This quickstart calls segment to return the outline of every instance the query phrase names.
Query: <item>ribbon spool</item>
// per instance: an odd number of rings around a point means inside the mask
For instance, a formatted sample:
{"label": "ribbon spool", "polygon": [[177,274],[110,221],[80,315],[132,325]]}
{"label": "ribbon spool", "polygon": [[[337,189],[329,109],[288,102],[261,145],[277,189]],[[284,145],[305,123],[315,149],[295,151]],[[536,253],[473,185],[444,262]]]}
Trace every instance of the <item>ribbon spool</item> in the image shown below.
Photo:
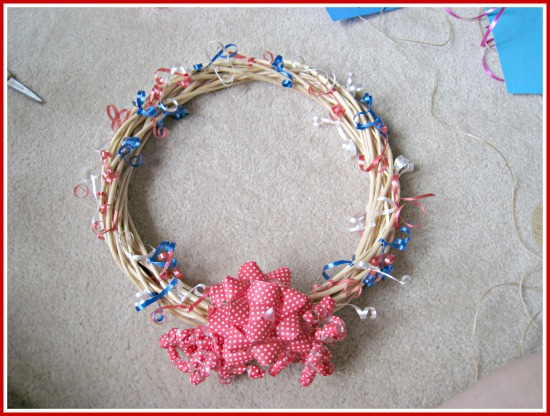
{"label": "ribbon spool", "polygon": [[[363,173],[376,188],[371,191],[365,186],[364,195],[371,210],[369,221],[354,252],[356,261],[368,263],[383,252],[379,240],[390,241],[395,232],[394,221],[396,213],[390,200],[397,206],[400,199],[400,189],[390,182],[396,173],[387,130],[379,117],[372,109],[372,97],[365,93],[369,100],[354,98],[360,87],[351,88],[351,79],[344,85],[301,62],[285,61],[281,55],[273,54],[260,58],[241,55],[234,44],[220,45],[210,62],[196,64],[187,72],[162,68],[156,72],[155,84],[148,94],[140,90],[127,119],[118,129],[102,153],[101,188],[106,198],[104,206],[117,208],[116,224],[113,218],[113,209],[108,209],[109,218],[103,218],[107,230],[103,235],[113,256],[138,290],[163,295],[158,301],[169,314],[186,323],[194,325],[207,323],[210,298],[191,292],[197,282],[190,283],[183,278],[183,290],[190,294],[182,300],[169,286],[175,278],[170,269],[164,270],[157,264],[143,260],[150,254],[142,241],[128,210],[128,186],[132,170],[148,162],[140,156],[143,147],[158,140],[158,117],[167,112],[177,109],[185,116],[183,105],[196,96],[251,81],[272,83],[282,94],[294,90],[317,102],[328,111],[339,102],[343,113],[338,122],[347,139],[350,149],[353,145],[367,167],[376,160],[386,160],[387,164]],[[332,297],[338,305],[346,305],[357,293],[357,288],[350,290],[350,284],[335,284],[344,281],[361,283],[370,270],[355,267],[351,263],[346,265],[327,281],[308,294],[314,304],[327,295]],[[116,235],[133,236],[132,245],[135,249],[129,256],[127,246],[117,241]],[[331,94],[310,94],[313,85],[318,89],[326,88]],[[337,140],[341,140],[342,133],[338,129],[333,136]],[[170,140],[166,133],[161,139]]]}

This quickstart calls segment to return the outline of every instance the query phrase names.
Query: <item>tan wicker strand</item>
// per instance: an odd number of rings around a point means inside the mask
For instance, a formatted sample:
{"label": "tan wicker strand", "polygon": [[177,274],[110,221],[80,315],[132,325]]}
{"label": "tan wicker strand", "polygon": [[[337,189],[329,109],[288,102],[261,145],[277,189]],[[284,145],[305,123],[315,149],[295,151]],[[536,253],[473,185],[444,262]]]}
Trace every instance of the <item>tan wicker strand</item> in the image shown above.
{"label": "tan wicker strand", "polygon": [[[168,279],[159,282],[160,270],[155,266],[127,255],[129,249],[133,255],[145,256],[150,252],[141,239],[128,210],[128,186],[134,168],[120,158],[118,151],[124,138],[132,136],[140,138],[141,146],[132,154],[137,155],[152,137],[153,119],[138,115],[135,107],[126,121],[116,132],[105,150],[112,154],[110,165],[112,170],[121,175],[115,180],[107,184],[102,178],[101,189],[106,195],[106,209],[102,216],[104,229],[116,228],[113,232],[107,232],[104,237],[117,264],[140,291],[147,290],[156,294],[168,286]],[[383,138],[377,129],[373,127],[362,130],[357,129],[354,120],[355,114],[369,110],[354,95],[336,82],[328,79],[321,72],[300,63],[284,61],[285,71],[293,75],[293,85],[291,89],[315,100],[328,114],[334,105],[340,104],[345,112],[339,123],[344,132],[356,145],[358,155],[364,155],[367,167],[384,150]],[[391,208],[381,197],[393,199],[391,182],[394,175],[393,159],[390,147],[386,145],[385,150],[388,163],[387,169],[380,173],[376,167],[367,173],[369,184],[367,203],[365,207],[366,227],[362,237],[354,252],[355,261],[353,266],[347,266],[334,275],[332,281],[341,282],[349,278],[361,283],[369,271],[354,266],[359,262],[368,262],[381,253],[380,239],[392,240],[394,232],[394,220],[395,212],[376,217],[374,228],[368,225],[375,213]],[[191,84],[184,88],[177,84],[184,79],[181,75],[172,75],[169,81],[165,83],[162,100],[175,99],[180,106],[198,96],[245,82],[261,81],[270,83],[283,89],[280,83],[287,78],[275,69],[269,61],[258,59],[250,66],[246,60],[231,59],[231,63],[221,60],[193,74]],[[159,301],[160,307],[181,305],[167,310],[171,315],[191,325],[207,322],[209,299],[204,299],[190,311],[184,308],[199,300],[198,296],[191,292],[192,288],[184,281],[181,286],[189,293],[183,303],[171,292]],[[332,296],[339,305],[349,302],[357,292],[347,289],[346,285],[326,282],[308,294],[314,302],[327,295]],[[318,90],[333,88],[332,94],[313,95],[308,91],[312,85]],[[221,81],[224,75],[232,76],[231,83]],[[368,113],[368,121],[373,122],[372,114]],[[399,204],[399,188],[397,194],[395,203]],[[117,223],[112,223],[116,211]]]}

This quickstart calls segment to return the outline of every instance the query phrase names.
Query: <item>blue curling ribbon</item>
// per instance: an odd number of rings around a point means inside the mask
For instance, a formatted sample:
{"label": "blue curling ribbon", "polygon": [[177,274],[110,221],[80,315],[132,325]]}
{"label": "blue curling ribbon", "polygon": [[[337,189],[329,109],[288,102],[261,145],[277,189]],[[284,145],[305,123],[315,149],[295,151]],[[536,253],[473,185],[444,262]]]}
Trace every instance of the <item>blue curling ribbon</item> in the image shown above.
{"label": "blue curling ribbon", "polygon": [[[232,43],[226,45],[218,51],[215,56],[211,58],[209,64],[203,68],[207,68],[211,66],[216,60],[220,58],[225,59],[229,59],[233,57],[237,54],[237,45]],[[196,72],[200,72],[203,67],[203,63],[198,63],[200,64],[194,64],[193,67]],[[234,52],[228,52],[227,55],[223,54],[224,50],[229,50],[227,49],[232,47],[236,48],[235,49]]]}
{"label": "blue curling ribbon", "polygon": [[[162,241],[156,249],[152,256],[147,259],[148,264],[153,264],[158,266],[164,268],[166,261],[160,261],[158,257],[162,253],[163,249],[166,252],[173,252],[175,248],[176,243],[174,242]],[[170,263],[169,270],[177,266],[177,261],[174,257]]]}
{"label": "blue curling ribbon", "polygon": [[174,112],[168,114],[168,116],[178,121],[179,121],[189,114],[189,111],[182,105],[178,105],[177,110]]}
{"label": "blue curling ribbon", "polygon": [[279,55],[273,60],[272,65],[276,70],[278,72],[284,75],[290,79],[284,80],[282,82],[282,86],[286,88],[291,88],[293,85],[293,78],[291,74],[285,71],[284,70],[284,64],[283,59],[281,55]]}
{"label": "blue curling ribbon", "polygon": [[325,265],[323,268],[323,273],[322,271],[323,276],[326,280],[330,280],[330,276],[326,273],[329,269],[342,265],[346,264],[352,266],[354,262],[355,258],[355,255],[353,255],[351,260],[341,260],[335,261]]}
{"label": "blue curling ribbon", "polygon": [[[380,124],[383,126],[382,120],[376,114],[372,109],[370,109],[365,112],[364,111],[356,113],[353,119],[356,124],[356,128],[359,130],[363,130],[373,126],[380,126]],[[366,118],[368,114],[372,115],[374,119],[372,122],[363,123],[359,123],[359,122],[355,120],[360,117],[358,116],[364,115]],[[380,128],[382,127],[377,127]]]}
{"label": "blue curling ribbon", "polygon": [[159,293],[155,295],[151,295],[151,298],[148,299],[135,307],[136,311],[140,312],[142,310],[161,299],[175,287],[178,282],[178,278],[174,278],[170,283],[164,290]]}
{"label": "blue curling ribbon", "polygon": [[380,239],[379,241],[382,245],[382,251],[384,251],[386,246],[386,245],[401,251],[407,250],[406,249],[408,243],[411,239],[411,232],[410,228],[406,227],[402,227],[398,230],[400,231],[406,234],[407,234],[408,237],[404,238],[397,238],[393,240],[393,241],[389,243],[384,240],[385,239]]}
{"label": "blue curling ribbon", "polygon": [[150,106],[147,110],[143,109],[143,105],[145,102],[146,95],[145,91],[141,90],[137,93],[136,101],[132,102],[134,106],[138,107],[137,115],[143,115],[141,116],[149,117],[156,116],[157,112],[153,106]]}
{"label": "blue curling ribbon", "polygon": [[129,160],[125,158],[134,150],[138,149],[141,143],[139,137],[129,137],[122,140],[122,145],[118,152],[121,158],[127,163],[134,167],[139,167],[142,162],[142,154],[132,156]]}
{"label": "blue curling ribbon", "polygon": [[362,104],[363,103],[369,110],[372,106],[373,100],[373,97],[367,93],[363,94],[365,95],[359,100]]}
{"label": "blue curling ribbon", "polygon": [[376,283],[376,279],[372,276],[370,274],[366,274],[368,275],[363,279],[363,283],[368,287],[373,287]]}

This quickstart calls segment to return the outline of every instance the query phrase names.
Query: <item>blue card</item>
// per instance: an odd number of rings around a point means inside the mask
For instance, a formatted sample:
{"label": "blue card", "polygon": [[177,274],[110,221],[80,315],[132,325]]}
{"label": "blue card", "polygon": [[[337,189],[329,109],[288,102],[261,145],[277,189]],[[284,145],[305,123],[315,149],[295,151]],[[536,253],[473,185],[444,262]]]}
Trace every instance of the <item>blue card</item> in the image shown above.
{"label": "blue card", "polygon": [[[326,7],[327,10],[330,16],[333,21],[337,21],[371,14],[378,13],[383,9],[380,7]],[[384,12],[387,11],[397,9],[397,7],[384,7]]]}
{"label": "blue card", "polygon": [[[514,94],[543,94],[543,50],[542,46],[543,40],[543,7],[507,7],[504,11],[493,30],[495,42],[508,92]],[[492,23],[499,9],[487,16]]]}

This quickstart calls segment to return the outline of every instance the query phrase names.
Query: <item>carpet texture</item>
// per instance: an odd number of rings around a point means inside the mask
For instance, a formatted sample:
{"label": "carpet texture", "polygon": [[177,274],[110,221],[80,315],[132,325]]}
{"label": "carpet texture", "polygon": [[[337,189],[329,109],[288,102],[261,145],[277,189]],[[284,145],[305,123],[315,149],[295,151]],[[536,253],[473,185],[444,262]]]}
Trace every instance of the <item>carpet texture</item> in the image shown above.
{"label": "carpet texture", "polygon": [[[479,23],[446,18],[442,9],[400,9],[383,15],[383,27],[389,36],[444,44],[450,25],[451,41],[443,47],[395,40],[378,31],[378,16],[333,23],[324,8],[19,8],[7,9],[7,64],[16,77],[45,99],[41,106],[10,89],[7,94],[7,315],[7,356],[8,406],[23,408],[110,408],[195,409],[434,408],[474,382],[474,354],[479,357],[481,376],[517,357],[521,337],[530,319],[542,306],[542,292],[525,288],[525,312],[516,286],[501,286],[490,292],[479,309],[475,350],[471,335],[476,308],[482,295],[495,284],[519,282],[526,271],[528,287],[542,287],[541,261],[522,248],[515,233],[512,214],[512,182],[505,163],[494,149],[465,135],[470,133],[496,145],[507,158],[517,180],[516,217],[520,235],[529,249],[542,258],[531,229],[531,214],[543,197],[543,97],[507,94],[504,84],[491,80],[482,70]],[[111,137],[110,122],[104,109],[110,104],[129,109],[138,89],[150,90],[157,67],[204,62],[208,40],[236,43],[244,55],[260,55],[266,48],[287,58],[302,56],[309,65],[334,71],[342,84],[351,70],[374,98],[374,109],[390,128],[393,155],[403,154],[416,164],[415,172],[402,176],[403,197],[432,192],[437,196],[424,202],[428,218],[396,260],[395,276],[411,275],[414,283],[409,291],[390,281],[365,291],[356,304],[376,307],[380,317],[362,322],[350,307],[339,312],[349,327],[349,338],[334,347],[335,374],[302,389],[299,385],[300,366],[290,367],[278,376],[252,382],[243,377],[224,387],[212,377],[196,388],[169,363],[167,353],[157,345],[162,332],[151,328],[147,316],[134,311],[129,300],[137,290],[117,267],[106,245],[94,237],[90,225],[94,203],[72,197],[83,167],[100,167],[95,149]],[[312,116],[327,116],[314,102],[290,90],[256,83],[236,86],[189,102],[189,117],[173,125],[169,139],[150,141],[143,153],[143,165],[135,170],[130,187],[130,212],[143,240],[155,247],[162,240],[176,241],[176,257],[189,283],[216,284],[226,275],[235,275],[242,263],[253,259],[266,271],[282,266],[292,269],[294,288],[305,292],[320,281],[323,264],[350,257],[360,238],[346,231],[346,217],[360,211],[368,198],[368,182],[353,162],[344,162],[338,134],[332,126],[313,127]],[[542,325],[540,315],[526,332],[523,354],[542,350]],[[458,14],[473,16],[477,10],[457,9]],[[499,72],[498,58],[489,63]]]}

